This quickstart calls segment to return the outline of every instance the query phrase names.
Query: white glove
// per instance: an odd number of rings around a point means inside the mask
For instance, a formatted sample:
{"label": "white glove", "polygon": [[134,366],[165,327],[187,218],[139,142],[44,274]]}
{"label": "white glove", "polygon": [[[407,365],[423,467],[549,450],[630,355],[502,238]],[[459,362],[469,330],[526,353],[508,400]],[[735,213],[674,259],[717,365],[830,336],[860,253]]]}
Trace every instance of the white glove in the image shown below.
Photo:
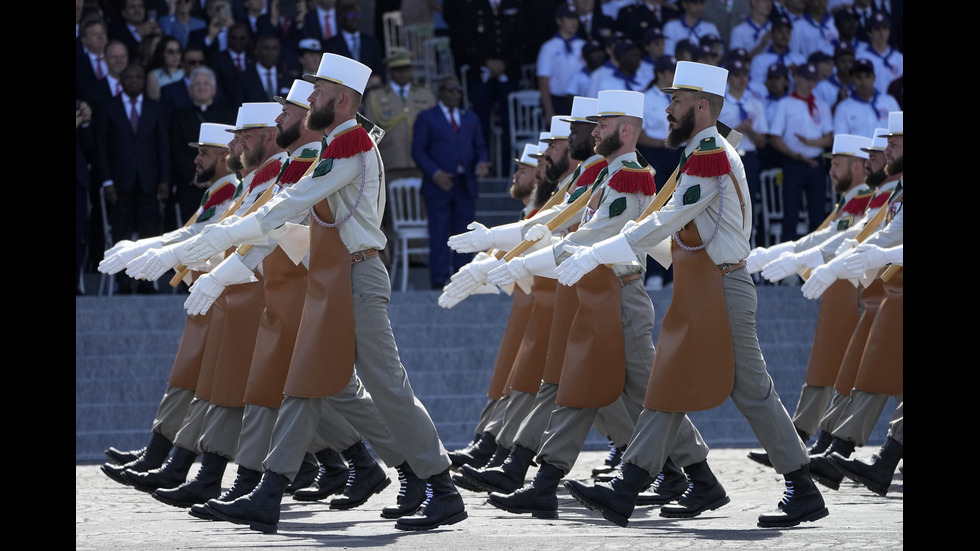
{"label": "white glove", "polygon": [[862,244],[855,248],[853,253],[847,256],[844,262],[844,269],[855,272],[866,272],[879,269],[888,264],[901,264],[903,261],[903,246],[900,245],[896,247],[885,249],[875,245],[867,244]]}
{"label": "white glove", "polygon": [[230,256],[210,272],[199,277],[190,289],[190,294],[185,301],[184,306],[189,315],[204,315],[224,289],[230,285],[253,281],[257,281],[252,272],[243,262],[240,255],[235,254]]}
{"label": "white glove", "polygon": [[852,279],[859,278],[863,272],[856,272],[845,268],[845,262],[852,252],[844,255],[836,257],[829,262],[816,268],[811,271],[810,277],[801,289],[805,297],[809,299],[815,299],[820,297],[826,289],[838,279]]}
{"label": "white glove", "polygon": [[768,248],[758,247],[752,250],[746,260],[746,270],[750,273],[754,273],[758,272],[771,262],[784,254],[793,252],[795,244],[791,241],[778,244]]}
{"label": "white glove", "polygon": [[767,264],[762,270],[761,275],[766,279],[772,282],[776,282],[791,276],[806,268],[813,268],[822,264],[824,260],[822,254],[818,248],[812,248],[800,253],[788,253],[784,254]]}
{"label": "white glove", "polygon": [[247,216],[228,224],[224,222],[207,226],[198,236],[186,242],[185,254],[190,262],[202,262],[220,252],[230,248],[235,245],[248,244],[261,244],[268,241],[261,229],[255,216]]}
{"label": "white glove", "polygon": [[156,280],[169,270],[174,268],[179,264],[186,263],[183,253],[183,243],[176,243],[162,248],[149,250],[128,263],[126,267],[126,274],[135,279],[142,279],[150,281]]}
{"label": "white glove", "polygon": [[626,239],[624,234],[620,233],[597,243],[590,247],[578,246],[567,243],[563,245],[564,251],[572,253],[572,257],[568,258],[556,268],[559,283],[569,286],[574,284],[586,274],[593,270],[601,264],[636,264],[636,256]]}
{"label": "white glove", "polygon": [[528,230],[524,236],[524,241],[530,241],[537,242],[543,239],[548,238],[552,235],[551,230],[544,224],[536,224]]}
{"label": "white glove", "polygon": [[447,243],[450,248],[459,253],[468,253],[486,250],[492,248],[510,250],[522,241],[521,229],[524,223],[518,222],[489,228],[477,222],[472,222],[466,227],[472,231],[450,237]]}
{"label": "white glove", "polygon": [[488,272],[487,278],[490,283],[500,286],[516,283],[532,276],[531,272],[525,267],[525,261],[523,257],[518,257],[502,265],[495,268]]}
{"label": "white glove", "polygon": [[842,241],[836,250],[834,254],[835,257],[839,257],[844,255],[848,253],[861,243],[855,239],[851,238],[847,238]]}
{"label": "white glove", "polygon": [[487,282],[487,272],[505,262],[485,253],[480,253],[469,263],[452,276],[449,283],[444,288],[445,295],[461,300],[472,294],[481,286]]}
{"label": "white glove", "polygon": [[98,271],[105,274],[114,274],[124,269],[128,263],[148,250],[158,248],[162,246],[162,239],[157,237],[138,240],[136,242],[125,240],[121,241],[109,250],[105,252],[104,258],[100,263],[98,267]]}

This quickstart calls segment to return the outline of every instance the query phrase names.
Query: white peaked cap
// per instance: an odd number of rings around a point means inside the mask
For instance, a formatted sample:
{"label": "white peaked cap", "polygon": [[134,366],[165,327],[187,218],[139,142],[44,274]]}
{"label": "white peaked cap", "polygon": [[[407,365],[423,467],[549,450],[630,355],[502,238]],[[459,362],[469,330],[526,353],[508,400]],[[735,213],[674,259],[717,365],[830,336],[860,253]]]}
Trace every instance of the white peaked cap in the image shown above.
{"label": "white peaked cap", "polygon": [[888,133],[888,128],[876,128],[872,136],[871,143],[872,144],[863,150],[867,152],[874,151],[884,151],[887,145],[887,137],[884,135]]}
{"label": "white peaked cap", "polygon": [[537,154],[538,146],[535,144],[525,144],[523,152],[519,159],[514,159],[517,163],[526,165],[536,167],[538,163],[537,158],[532,155]]}
{"label": "white peaked cap", "polygon": [[571,115],[567,118],[561,119],[568,122],[579,122],[594,123],[595,121],[588,118],[596,115],[598,106],[598,99],[579,96],[574,96],[572,106]]}
{"label": "white peaked cap", "polygon": [[284,104],[287,102],[294,104],[304,109],[309,109],[310,107],[308,100],[313,91],[314,87],[312,83],[301,79],[295,79],[286,97],[278,96],[274,98],[279,104]]}
{"label": "white peaked cap", "polygon": [[198,142],[192,142],[188,144],[193,147],[208,146],[227,148],[234,137],[230,132],[234,131],[235,127],[229,125],[214,123],[201,123]]}
{"label": "white peaked cap", "polygon": [[888,121],[888,127],[887,132],[883,137],[896,136],[903,136],[903,111],[896,111],[894,112],[889,112]]}
{"label": "white peaked cap", "polygon": [[231,132],[243,130],[251,128],[272,128],[276,126],[276,119],[281,114],[282,109],[278,102],[257,102],[255,103],[243,103],[239,109],[235,127]]}
{"label": "white peaked cap", "polygon": [[832,149],[832,155],[842,155],[855,157],[865,159],[869,158],[868,150],[871,145],[871,139],[867,137],[850,134],[835,134]]}
{"label": "white peaked cap", "polygon": [[672,86],[661,90],[668,93],[680,90],[700,91],[724,97],[726,92],[728,74],[728,70],[720,67],[689,61],[679,61],[676,65]]}
{"label": "white peaked cap", "polygon": [[570,122],[562,116],[553,116],[551,119],[549,141],[562,140],[568,139],[570,132]]}
{"label": "white peaked cap", "polygon": [[598,97],[597,114],[590,118],[594,120],[603,117],[607,117],[628,116],[643,119],[644,94],[640,92],[624,90],[603,90],[598,93]]}
{"label": "white peaked cap", "polygon": [[304,75],[303,79],[313,83],[317,78],[331,81],[345,86],[363,94],[366,85],[372,73],[370,67],[350,58],[330,53],[324,53],[316,73],[312,75],[308,74]]}

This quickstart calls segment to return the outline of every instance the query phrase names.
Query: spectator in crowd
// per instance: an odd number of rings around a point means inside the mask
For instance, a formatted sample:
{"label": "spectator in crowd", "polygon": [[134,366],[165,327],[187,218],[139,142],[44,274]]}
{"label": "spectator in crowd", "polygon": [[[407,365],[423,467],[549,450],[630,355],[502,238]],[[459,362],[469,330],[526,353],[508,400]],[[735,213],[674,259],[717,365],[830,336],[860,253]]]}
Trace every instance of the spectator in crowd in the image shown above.
{"label": "spectator in crowd", "polygon": [[82,21],[79,33],[79,39],[82,49],[82,53],[76,57],[75,74],[75,97],[84,101],[91,107],[110,96],[110,88],[106,86],[105,79],[109,72],[106,50],[108,39],[106,23],[100,18],[92,17]]}
{"label": "spectator in crowd", "polygon": [[[105,107],[98,112],[96,123],[99,166],[102,173],[100,179],[109,208],[114,242],[132,238],[134,230],[140,238],[160,235],[159,203],[167,198],[169,191],[170,163],[167,130],[164,117],[158,104],[145,96],[145,73],[138,64],[130,64],[120,74],[123,92],[107,101]],[[117,279],[120,293],[133,292],[127,285],[133,280],[122,277]],[[138,292],[153,293],[152,281],[139,283]]]}
{"label": "spectator in crowd", "polygon": [[772,25],[770,45],[764,51],[753,57],[750,69],[750,88],[759,95],[765,95],[764,83],[768,67],[773,64],[780,64],[791,70],[796,66],[806,63],[806,58],[790,50],[794,27],[788,18],[782,17],[775,20]]}
{"label": "spectator in crowd", "polygon": [[720,66],[725,56],[724,46],[722,40],[717,35],[705,35],[700,39],[699,46],[701,53],[698,59],[699,62],[715,66]]}
{"label": "spectator in crowd", "polygon": [[340,27],[337,20],[336,8],[337,0],[315,0],[311,3],[314,7],[303,14],[297,13],[298,20],[296,24],[303,38],[315,38],[324,42],[337,35]]}
{"label": "spectator in crowd", "polygon": [[206,21],[192,14],[192,8],[196,0],[175,0],[173,12],[159,19],[159,23],[162,33],[169,36],[172,36],[178,40],[184,49],[188,46],[191,33],[204,30],[208,27]]}
{"label": "spectator in crowd", "polygon": [[573,4],[560,4],[554,18],[557,28],[555,35],[544,43],[538,53],[536,63],[537,87],[540,92],[544,119],[549,120],[557,114],[565,114],[571,111],[571,97],[567,93],[570,80],[586,66],[582,56],[582,48],[585,42],[578,34],[580,24],[577,12]]}
{"label": "spectator in crowd", "polygon": [[868,59],[874,64],[876,78],[876,89],[883,94],[887,94],[889,85],[896,79],[902,76],[904,71],[904,59],[903,54],[890,45],[891,27],[891,19],[882,12],[877,12],[872,18],[868,26],[869,40],[868,44],[855,52],[855,59]]}
{"label": "spectator in crowd", "polygon": [[76,213],[75,240],[76,256],[75,277],[76,295],[83,295],[80,284],[82,271],[85,259],[85,247],[87,240],[86,236],[89,217],[89,194],[91,178],[91,161],[94,156],[94,142],[90,125],[92,118],[91,108],[84,101],[76,100],[76,131],[75,135],[76,147],[76,196],[75,201]]}
{"label": "spectator in crowd", "polygon": [[851,76],[853,80],[854,90],[850,96],[839,103],[834,111],[834,134],[850,134],[867,137],[873,137],[876,128],[888,128],[889,113],[901,110],[897,102],[891,95],[880,93],[875,86],[876,77],[873,64],[867,59],[860,59],[855,61],[851,69]]}
{"label": "spectator in crowd", "polygon": [[644,111],[642,131],[637,143],[637,149],[655,171],[654,175],[657,189],[661,189],[679,162],[681,150],[667,147],[665,142],[668,131],[668,123],[664,113],[670,102],[670,95],[661,90],[672,86],[677,60],[674,56],[664,55],[654,61],[654,79],[644,91]]}
{"label": "spectator in crowd", "polygon": [[248,25],[253,37],[260,37],[266,35],[274,35],[281,38],[278,19],[272,20],[272,11],[267,9],[265,0],[243,0],[244,14],[238,20]]}
{"label": "spectator in crowd", "polygon": [[654,64],[655,60],[664,55],[664,40],[662,30],[657,26],[646,31],[639,42],[644,54],[639,66],[636,79],[644,89],[652,82],[655,77],[654,70]]}
{"label": "spectator in crowd", "polygon": [[206,51],[209,59],[219,52],[225,51],[228,47],[230,29],[235,22],[232,12],[230,0],[208,0],[207,7],[207,28],[191,31],[189,34],[187,47],[196,46]]}
{"label": "spectator in crowd", "polygon": [[131,59],[137,59],[140,45],[144,41],[155,35],[162,36],[162,32],[156,21],[148,19],[144,0],[124,0],[120,19],[114,21],[109,28],[109,37],[122,42],[127,48]]}
{"label": "spectator in crowd", "polygon": [[588,40],[596,40],[602,43],[615,32],[615,17],[605,13],[597,4],[602,4],[601,0],[572,0],[579,15],[580,27],[579,33],[582,38]]}
{"label": "spectator in crowd", "polygon": [[[764,108],[766,119],[770,126],[770,131],[775,115],[777,106],[781,100],[789,95],[789,69],[783,65],[773,64],[768,68],[765,83],[766,94],[760,97]],[[770,139],[766,146],[759,151],[761,170],[765,170],[773,168],[782,168],[782,155],[774,150]]]}
{"label": "spectator in crowd", "polygon": [[252,42],[248,26],[241,23],[234,23],[227,31],[227,48],[220,51],[210,50],[211,54],[208,58],[208,66],[215,70],[218,80],[219,89],[225,94],[231,104],[238,105],[244,102],[246,96],[245,88],[242,83],[244,74],[249,65],[254,64]]}
{"label": "spectator in crowd", "polygon": [[680,13],[676,7],[664,0],[632,0],[631,2],[623,6],[618,10],[616,18],[616,30],[623,33],[625,37],[638,43],[643,39],[644,35],[652,29],[662,29],[669,20],[680,18]]}
{"label": "spectator in crowd", "polygon": [[729,45],[730,50],[741,48],[745,49],[751,58],[760,53],[769,45],[772,22],[771,18],[773,11],[773,0],[749,0],[749,12],[745,20],[733,27],[730,38]]}
{"label": "spectator in crowd", "polygon": [[838,41],[838,32],[834,23],[834,18],[827,10],[827,0],[806,0],[806,10],[803,16],[793,22],[792,39],[790,46],[791,50],[806,60],[815,51],[821,50],[829,55],[833,54],[833,44]]}
{"label": "spectator in crowd", "polygon": [[296,50],[296,59],[298,66],[290,69],[290,74],[295,78],[301,78],[306,74],[315,74],[322,56],[323,50],[320,40],[315,38],[304,38],[299,41]]}
{"label": "spectator in crowd", "polygon": [[834,67],[832,75],[820,81],[814,90],[814,94],[828,104],[834,111],[839,102],[850,96],[854,89],[853,81],[851,75],[851,69],[855,60],[854,51],[849,45],[842,43],[836,47],[833,59]]}
{"label": "spectator in crowd", "polygon": [[607,60],[607,55],[605,50],[599,42],[595,40],[591,40],[582,45],[582,57],[586,65],[570,79],[566,93],[568,97],[581,96],[589,96],[590,82],[595,71],[603,66]]}
{"label": "spectator in crowd", "polygon": [[859,35],[859,31],[861,24],[854,10],[851,6],[844,6],[833,12],[834,24],[838,32],[838,39],[831,44],[835,48],[840,44],[846,44],[856,50],[859,45],[866,43],[867,37],[866,33]]}
{"label": "spectator in crowd", "polygon": [[484,134],[475,114],[461,109],[461,85],[456,77],[447,77],[439,82],[437,91],[438,105],[418,114],[414,128],[412,146],[413,158],[423,174],[422,191],[428,217],[430,248],[429,266],[432,289],[440,289],[449,281],[449,276],[471,260],[473,255],[451,252],[447,244],[449,236],[465,232],[467,225],[475,219],[475,205],[478,194],[477,179],[488,175],[490,167]]}
{"label": "spectator in crowd", "polygon": [[159,102],[161,97],[161,88],[169,84],[181,81],[184,77],[182,62],[183,51],[180,43],[176,38],[169,36],[164,36],[157,44],[151,64],[147,69],[146,94],[150,99]]}
{"label": "spectator in crowd", "polygon": [[805,193],[808,216],[808,229],[803,233],[809,233],[817,228],[827,213],[827,192],[828,182],[822,159],[823,151],[833,144],[833,120],[830,107],[812,93],[817,81],[816,69],[811,63],[795,67],[794,89],[791,95],[780,100],[770,126],[770,141],[774,149],[783,156],[783,223],[780,241],[795,240],[800,234],[797,229],[803,197]]}
{"label": "spectator in crowd", "polygon": [[341,32],[323,42],[324,52],[332,53],[356,60],[370,67],[372,71],[372,75],[367,85],[367,91],[383,83],[385,72],[383,46],[377,38],[371,35],[365,34],[360,31],[363,16],[358,5],[351,1],[342,1],[336,5],[336,13],[339,27]]}
{"label": "spectator in crowd", "polygon": [[618,70],[618,60],[615,55],[615,48],[619,42],[623,40],[623,36],[619,33],[615,33],[602,42],[606,55],[605,61],[590,74],[590,79],[588,91],[585,96],[595,98],[601,88],[602,81],[609,77]]}
{"label": "spectator in crowd", "polygon": [[717,26],[713,23],[707,21],[702,18],[705,7],[705,0],[678,0],[683,14],[679,17],[664,24],[663,31],[665,38],[665,47],[666,53],[677,56],[675,50],[678,41],[685,39],[689,40],[694,44],[699,44],[701,38],[709,33],[717,36],[721,36]]}
{"label": "spectator in crowd", "polygon": [[254,62],[248,63],[242,76],[243,94],[239,103],[254,102],[274,102],[276,96],[286,97],[294,79],[282,71],[281,66],[282,49],[280,40],[275,34],[266,34],[258,37],[254,51]]}
{"label": "spectator in crowd", "polygon": [[[191,104],[190,87],[190,76],[195,69],[206,66],[206,59],[204,50],[193,46],[184,50],[182,57],[183,76],[180,80],[161,87],[159,100],[164,113],[168,116],[178,109]],[[217,92],[218,97],[223,97],[220,88]]]}
{"label": "spectator in crowd", "polygon": [[699,45],[687,39],[680,39],[674,47],[674,52],[672,55],[680,61],[697,61],[701,54]]}
{"label": "spectator in crowd", "polygon": [[646,88],[636,78],[641,59],[640,49],[635,43],[628,39],[623,39],[617,43],[614,49],[614,55],[617,62],[615,70],[598,81],[597,91],[608,90],[621,90],[642,91]]}

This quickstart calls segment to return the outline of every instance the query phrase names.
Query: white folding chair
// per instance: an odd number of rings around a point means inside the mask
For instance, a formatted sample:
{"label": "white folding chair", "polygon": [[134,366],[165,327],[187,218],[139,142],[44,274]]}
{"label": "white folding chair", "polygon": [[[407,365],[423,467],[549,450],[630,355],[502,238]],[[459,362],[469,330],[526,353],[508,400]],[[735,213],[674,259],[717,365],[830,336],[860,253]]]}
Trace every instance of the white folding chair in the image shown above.
{"label": "white folding chair", "polygon": [[395,253],[392,259],[391,276],[393,283],[401,269],[401,291],[407,291],[410,254],[429,254],[429,237],[427,217],[421,193],[421,178],[403,178],[388,183],[389,209],[391,209],[392,223],[397,242]]}
{"label": "white folding chair", "polygon": [[536,90],[522,90],[508,93],[508,105],[511,158],[519,158],[526,143],[538,143],[541,132],[545,130],[543,126],[540,91]]}

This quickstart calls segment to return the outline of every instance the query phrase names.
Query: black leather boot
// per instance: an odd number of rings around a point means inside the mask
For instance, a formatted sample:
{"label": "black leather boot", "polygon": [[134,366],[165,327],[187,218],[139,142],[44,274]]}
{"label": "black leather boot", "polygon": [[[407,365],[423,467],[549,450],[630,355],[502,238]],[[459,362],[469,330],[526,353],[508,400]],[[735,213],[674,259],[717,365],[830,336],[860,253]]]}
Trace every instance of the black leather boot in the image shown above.
{"label": "black leather boot", "polygon": [[356,507],[364,503],[371,495],[379,493],[390,484],[390,480],[384,470],[370,455],[362,441],[341,452],[349,467],[348,481],[341,497],[333,499],[328,508],[344,510]]}
{"label": "black leather boot", "polygon": [[903,444],[889,437],[883,446],[867,461],[859,459],[850,459],[836,452],[831,453],[829,458],[833,466],[837,468],[843,475],[854,481],[862,484],[869,490],[882,497],[886,496],[898,463],[903,457]]}
{"label": "black leather boot", "polygon": [[489,494],[488,503],[498,508],[516,514],[529,513],[535,518],[558,519],[557,504],[557,488],[565,472],[561,469],[543,461],[531,484],[516,490],[508,494],[493,492]]}
{"label": "black leather boot", "polygon": [[[748,457],[753,460],[768,467],[772,467],[772,465],[767,452],[749,452]],[[822,443],[819,437],[810,449],[815,449],[820,446],[821,451],[826,448],[830,441],[830,434],[820,430],[820,435],[827,435],[826,443]],[[798,428],[795,428],[804,445],[809,439],[809,435],[805,432]],[[808,450],[808,453],[813,454],[814,452]]]}
{"label": "black leather boot", "polygon": [[248,525],[250,529],[266,533],[275,533],[279,522],[281,502],[286,487],[290,482],[286,476],[266,470],[261,480],[251,493],[229,502],[225,502],[214,499],[208,501],[205,506],[215,516],[219,519],[238,524]]}
{"label": "black leather boot", "polygon": [[854,443],[835,437],[824,453],[810,456],[809,472],[813,479],[825,486],[833,490],[838,490],[843,477],[841,471],[834,467],[829,458],[830,454],[835,453],[844,458],[848,458],[854,449]]}
{"label": "black leather boot", "polygon": [[426,480],[429,494],[427,499],[415,515],[400,517],[394,526],[398,529],[410,531],[429,530],[442,525],[449,525],[457,523],[468,517],[462,498],[452,483],[448,469]]}
{"label": "black leather boot", "polygon": [[111,447],[104,450],[104,453],[112,463],[119,465],[124,465],[132,462],[140,458],[147,448],[145,447],[133,450],[120,450],[114,447]]}
{"label": "black leather boot", "polygon": [[[229,502],[248,494],[257,486],[262,477],[262,472],[239,466],[236,478],[231,487],[223,494],[217,498],[218,501]],[[189,514],[197,518],[208,520],[218,520],[206,505],[206,501],[191,506]]]}
{"label": "black leather boot", "polygon": [[785,487],[784,497],[777,506],[778,510],[771,514],[760,515],[758,521],[758,527],[789,527],[797,525],[801,522],[811,522],[828,516],[829,512],[824,503],[821,493],[815,485],[812,480],[806,466],[785,475]]}
{"label": "black leather boot", "polygon": [[319,473],[313,482],[307,487],[296,490],[293,494],[293,499],[300,501],[316,501],[343,492],[349,476],[349,469],[341,454],[334,450],[327,448],[314,454],[319,464]]}
{"label": "black leather boot", "polygon": [[463,465],[472,465],[478,467],[484,466],[496,449],[495,437],[489,433],[482,433],[477,439],[465,448],[448,453],[453,467],[457,469]]}
{"label": "black leather boot", "polygon": [[682,497],[689,488],[689,480],[682,470],[675,465],[669,457],[656,477],[649,490],[641,493],[637,496],[636,506],[663,505]]}
{"label": "black leather boot", "polygon": [[578,481],[573,480],[565,481],[564,485],[571,495],[580,503],[587,508],[601,513],[604,518],[622,527],[626,527],[635,507],[637,497],[646,481],[650,476],[648,472],[642,468],[629,463],[623,463],[617,477],[608,482],[597,483],[590,487]]}
{"label": "black leather boot", "polygon": [[661,507],[660,516],[668,518],[689,518],[697,516],[707,510],[717,509],[730,502],[726,492],[718,480],[714,476],[705,460],[688,466],[684,470],[690,481],[689,490],[680,498],[676,504],[668,504]]}
{"label": "black leather boot", "polygon": [[317,458],[311,453],[306,453],[300,468],[293,480],[286,488],[285,493],[292,494],[296,491],[307,487],[311,485],[317,477],[320,471],[320,466]]}
{"label": "black leather boot", "polygon": [[138,490],[150,493],[158,489],[175,488],[186,481],[187,475],[197,456],[195,452],[175,446],[173,453],[164,465],[156,469],[144,472],[138,472],[127,469],[123,471],[122,476],[127,482]]}
{"label": "black leather boot", "polygon": [[616,447],[614,442],[610,439],[609,444],[609,453],[604,461],[603,465],[592,470],[592,478],[602,474],[610,473],[618,468],[621,462],[622,453],[625,451],[625,447]]}
{"label": "black leather boot", "polygon": [[502,446],[498,445],[495,452],[483,467],[476,468],[475,466],[463,464],[460,468],[460,473],[452,475],[452,480],[457,488],[462,488],[473,492],[484,493],[486,489],[477,484],[472,480],[463,474],[465,470],[478,470],[482,471],[500,466],[507,458],[511,451]]}
{"label": "black leather boot", "polygon": [[523,486],[528,469],[533,463],[535,452],[520,445],[515,445],[515,449],[507,457],[500,466],[491,468],[479,469],[466,465],[460,468],[460,474],[483,491],[494,492],[505,494],[511,493]]}
{"label": "black leather boot", "polygon": [[834,438],[832,434],[826,431],[822,430],[818,431],[817,438],[807,451],[809,455],[818,455],[824,453],[834,440]]}
{"label": "black leather boot", "polygon": [[140,457],[134,461],[120,465],[107,463],[101,466],[102,472],[112,479],[121,484],[130,484],[122,476],[123,471],[128,470],[136,472],[145,472],[160,467],[166,460],[173,447],[173,443],[161,434],[153,432],[147,446]]}
{"label": "black leather boot", "polygon": [[381,518],[392,519],[415,514],[427,499],[427,482],[416,475],[406,461],[395,467],[401,484],[395,507],[385,507],[381,513]]}
{"label": "black leather boot", "polygon": [[188,508],[196,504],[204,504],[210,499],[218,498],[221,493],[221,481],[229,459],[212,453],[205,453],[202,457],[201,466],[194,478],[172,489],[161,488],[150,494],[157,500],[175,507]]}

